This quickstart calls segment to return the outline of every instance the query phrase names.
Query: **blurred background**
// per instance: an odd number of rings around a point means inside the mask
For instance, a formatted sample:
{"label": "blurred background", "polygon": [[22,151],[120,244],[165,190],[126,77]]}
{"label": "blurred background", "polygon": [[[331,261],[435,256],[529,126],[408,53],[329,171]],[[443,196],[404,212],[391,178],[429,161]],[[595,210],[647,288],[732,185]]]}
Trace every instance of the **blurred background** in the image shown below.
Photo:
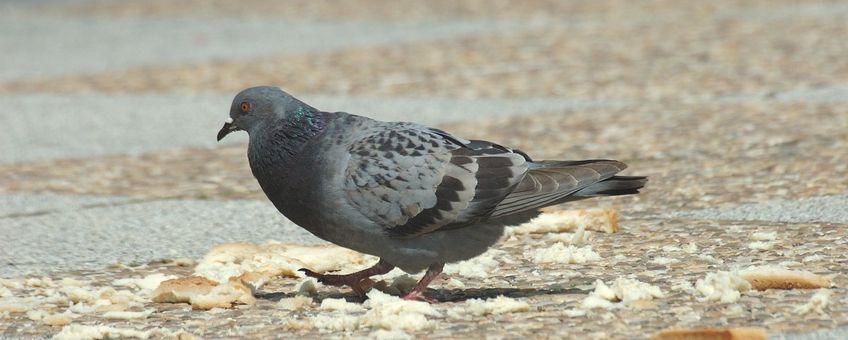
{"label": "blurred background", "polygon": [[[674,215],[709,207],[728,207],[777,199],[845,194],[848,157],[848,4],[844,1],[745,0],[707,1],[451,1],[320,1],[129,0],[5,1],[0,4],[0,127],[0,223],[2,244],[20,244],[20,250],[0,250],[10,274],[61,266],[91,266],[127,258],[142,261],[160,256],[201,254],[212,245],[225,241],[279,239],[279,217],[268,205],[247,168],[243,133],[218,146],[214,137],[227,115],[231,98],[241,89],[257,85],[276,85],[320,109],[435,125],[466,138],[483,138],[519,148],[540,159],[615,158],[631,164],[630,174],[652,176],[649,188],[641,197],[586,203],[626,207],[628,216]],[[74,239],[89,246],[77,256],[56,255],[58,245]],[[226,204],[237,205],[257,219],[240,223],[230,216],[236,209]],[[126,245],[123,250],[100,249],[92,239]],[[250,230],[248,235],[229,235],[227,229]],[[176,229],[189,236],[170,235]]]}
{"label": "blurred background", "polygon": [[[848,261],[848,61],[848,0],[570,0],[558,1],[462,0],[280,0],[0,0],[0,278],[44,277],[95,280],[102,287],[153,273],[191,274],[191,267],[174,266],[179,258],[190,265],[220,243],[322,243],[280,215],[264,197],[247,165],[245,133],[234,133],[219,145],[215,140],[235,94],[248,86],[276,85],[319,109],[434,125],[461,137],[485,139],[523,150],[536,159],[616,158],[630,165],[624,174],[650,176],[647,188],[639,195],[569,203],[565,208],[607,207],[617,212],[622,230],[615,234],[596,233],[590,246],[602,256],[598,263],[541,265],[529,262],[524,250],[539,245],[518,240],[498,246],[505,260],[484,280],[462,278],[469,289],[447,290],[469,298],[487,288],[513,287],[529,293],[530,312],[453,321],[415,334],[426,337],[501,335],[503,331],[602,338],[646,335],[665,327],[751,325],[768,327],[770,335],[839,327],[832,337],[844,339],[848,317],[845,266]],[[829,313],[796,314],[812,292],[794,290],[745,293],[739,304],[709,302],[671,287],[703,279],[714,272],[762,264],[779,264],[837,278]],[[292,324],[280,321],[278,298],[294,290],[295,280],[277,280],[257,306],[207,314],[158,304],[132,324],[138,327],[188,327],[204,337],[285,337]],[[662,287],[670,296],[656,303],[584,317],[573,314],[598,278],[607,282],[626,275]],[[0,314],[0,337],[43,336],[59,331],[27,313],[8,314]],[[34,295],[30,282],[11,293],[12,281],[0,280],[0,307],[20,293]],[[90,314],[79,322],[106,322]],[[132,321],[112,320],[110,324],[124,327]]]}

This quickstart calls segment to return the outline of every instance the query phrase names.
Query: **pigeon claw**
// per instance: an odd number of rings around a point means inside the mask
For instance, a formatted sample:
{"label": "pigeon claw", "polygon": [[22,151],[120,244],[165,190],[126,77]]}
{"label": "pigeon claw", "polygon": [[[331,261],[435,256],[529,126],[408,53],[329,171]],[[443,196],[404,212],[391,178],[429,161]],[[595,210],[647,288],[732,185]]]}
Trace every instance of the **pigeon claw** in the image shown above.
{"label": "pigeon claw", "polygon": [[365,295],[365,291],[362,287],[360,283],[365,277],[363,277],[357,273],[354,274],[340,275],[320,274],[305,268],[301,268],[299,271],[303,272],[306,276],[314,278],[321,284],[332,286],[348,286],[354,290],[358,295]]}

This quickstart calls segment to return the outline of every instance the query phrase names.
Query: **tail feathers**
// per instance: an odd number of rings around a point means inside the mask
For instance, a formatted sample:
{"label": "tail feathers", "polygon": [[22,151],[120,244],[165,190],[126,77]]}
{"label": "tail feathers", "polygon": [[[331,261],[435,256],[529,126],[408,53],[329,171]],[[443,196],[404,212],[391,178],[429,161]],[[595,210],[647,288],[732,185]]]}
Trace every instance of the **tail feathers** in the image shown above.
{"label": "tail feathers", "polygon": [[639,189],[643,188],[648,181],[647,177],[641,176],[613,176],[605,180],[595,183],[572,194],[572,196],[583,197],[612,196],[634,194],[639,193]]}

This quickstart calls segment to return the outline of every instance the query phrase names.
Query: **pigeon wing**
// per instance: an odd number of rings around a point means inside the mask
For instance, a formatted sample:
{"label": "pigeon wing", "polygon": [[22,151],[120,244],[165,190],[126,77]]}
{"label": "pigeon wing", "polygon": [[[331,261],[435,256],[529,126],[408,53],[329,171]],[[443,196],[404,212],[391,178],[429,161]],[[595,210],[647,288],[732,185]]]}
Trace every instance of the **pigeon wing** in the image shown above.
{"label": "pigeon wing", "polygon": [[480,141],[467,141],[456,138],[440,130],[410,124],[385,127],[372,131],[351,145],[349,151],[351,156],[346,169],[345,193],[349,203],[365,216],[384,228],[388,234],[398,237],[409,237],[435,231],[447,227],[454,228],[470,224],[489,215],[499,202],[515,188],[524,176],[528,166],[525,157],[511,150],[492,143]]}

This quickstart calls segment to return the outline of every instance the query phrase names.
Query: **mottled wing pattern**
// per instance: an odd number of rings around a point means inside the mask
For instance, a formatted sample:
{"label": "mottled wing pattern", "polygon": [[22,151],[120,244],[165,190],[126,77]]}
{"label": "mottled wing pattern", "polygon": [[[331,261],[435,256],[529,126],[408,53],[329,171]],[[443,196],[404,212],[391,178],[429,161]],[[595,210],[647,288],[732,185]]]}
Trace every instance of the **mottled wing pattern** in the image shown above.
{"label": "mottled wing pattern", "polygon": [[368,218],[385,228],[388,233],[394,236],[412,236],[434,231],[444,227],[458,227],[486,217],[495,207],[521,180],[528,167],[525,157],[507,148],[483,141],[467,141],[456,138],[442,131],[412,124],[384,126],[370,133],[350,147],[351,158],[347,167],[345,191],[349,202]]}

